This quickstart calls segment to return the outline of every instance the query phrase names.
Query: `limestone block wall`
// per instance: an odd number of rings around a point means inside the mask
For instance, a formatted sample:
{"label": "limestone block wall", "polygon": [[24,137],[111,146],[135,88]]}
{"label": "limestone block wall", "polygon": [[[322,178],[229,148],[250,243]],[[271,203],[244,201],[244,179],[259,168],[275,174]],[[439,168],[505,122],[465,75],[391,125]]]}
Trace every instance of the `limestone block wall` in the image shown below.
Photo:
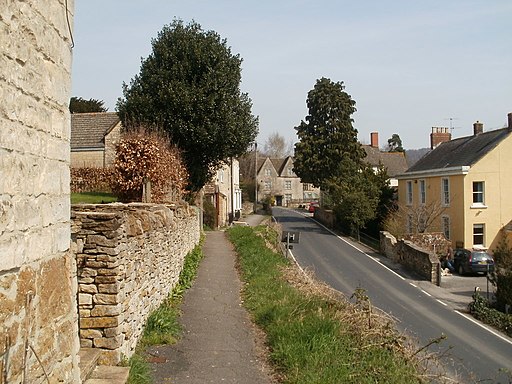
{"label": "limestone block wall", "polygon": [[101,364],[118,364],[123,356],[131,357],[149,313],[158,307],[169,294],[177,283],[186,254],[198,243],[200,235],[199,217],[197,209],[187,205],[171,206],[148,204],[109,204],[105,205],[77,205],[72,207],[72,237],[77,250],[78,281],[79,289],[80,342],[82,346],[102,349]]}
{"label": "limestone block wall", "polygon": [[70,35],[73,19],[74,0],[54,0],[3,1],[0,10],[0,143],[0,382],[25,383],[79,383],[78,356],[79,345],[76,303],[76,267],[70,253],[69,186],[69,163],[70,119],[68,107],[71,88],[71,64],[72,52]]}

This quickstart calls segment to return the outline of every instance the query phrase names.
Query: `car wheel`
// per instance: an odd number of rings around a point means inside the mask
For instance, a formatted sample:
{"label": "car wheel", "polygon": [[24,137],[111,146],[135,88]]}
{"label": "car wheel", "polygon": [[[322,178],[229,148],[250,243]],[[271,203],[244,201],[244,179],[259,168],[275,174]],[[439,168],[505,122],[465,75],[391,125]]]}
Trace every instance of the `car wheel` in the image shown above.
{"label": "car wheel", "polygon": [[462,265],[463,264],[459,264],[458,269],[458,274],[460,275],[464,275],[464,269]]}

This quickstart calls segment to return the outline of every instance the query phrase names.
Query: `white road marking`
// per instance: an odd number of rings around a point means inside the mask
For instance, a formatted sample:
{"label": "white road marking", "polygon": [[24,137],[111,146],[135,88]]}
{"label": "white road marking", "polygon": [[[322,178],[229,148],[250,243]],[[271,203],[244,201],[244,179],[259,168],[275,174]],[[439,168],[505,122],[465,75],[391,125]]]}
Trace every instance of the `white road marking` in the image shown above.
{"label": "white road marking", "polygon": [[486,330],[490,333],[504,341],[512,345],[512,340],[508,338],[507,338],[491,329],[469,316],[463,313],[456,310],[455,309],[455,313],[456,313],[470,321],[482,328]]}

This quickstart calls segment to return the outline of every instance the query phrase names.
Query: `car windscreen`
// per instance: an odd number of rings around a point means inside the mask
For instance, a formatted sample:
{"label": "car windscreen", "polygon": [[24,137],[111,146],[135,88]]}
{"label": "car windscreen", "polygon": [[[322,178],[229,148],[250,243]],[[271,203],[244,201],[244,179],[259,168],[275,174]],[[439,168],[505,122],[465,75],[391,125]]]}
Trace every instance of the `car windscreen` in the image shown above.
{"label": "car windscreen", "polygon": [[484,252],[474,252],[472,255],[472,260],[475,261],[479,261],[491,259],[490,255],[488,253]]}

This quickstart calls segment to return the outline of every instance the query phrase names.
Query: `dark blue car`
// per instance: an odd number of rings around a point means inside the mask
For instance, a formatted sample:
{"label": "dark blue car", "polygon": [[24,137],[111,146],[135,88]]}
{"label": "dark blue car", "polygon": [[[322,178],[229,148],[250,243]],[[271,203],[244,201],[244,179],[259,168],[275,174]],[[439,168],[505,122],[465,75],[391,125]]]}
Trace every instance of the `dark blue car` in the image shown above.
{"label": "dark blue car", "polygon": [[461,275],[468,273],[481,273],[485,274],[494,270],[494,261],[490,254],[485,251],[481,250],[455,249],[454,252],[454,256],[453,265],[456,271]]}

